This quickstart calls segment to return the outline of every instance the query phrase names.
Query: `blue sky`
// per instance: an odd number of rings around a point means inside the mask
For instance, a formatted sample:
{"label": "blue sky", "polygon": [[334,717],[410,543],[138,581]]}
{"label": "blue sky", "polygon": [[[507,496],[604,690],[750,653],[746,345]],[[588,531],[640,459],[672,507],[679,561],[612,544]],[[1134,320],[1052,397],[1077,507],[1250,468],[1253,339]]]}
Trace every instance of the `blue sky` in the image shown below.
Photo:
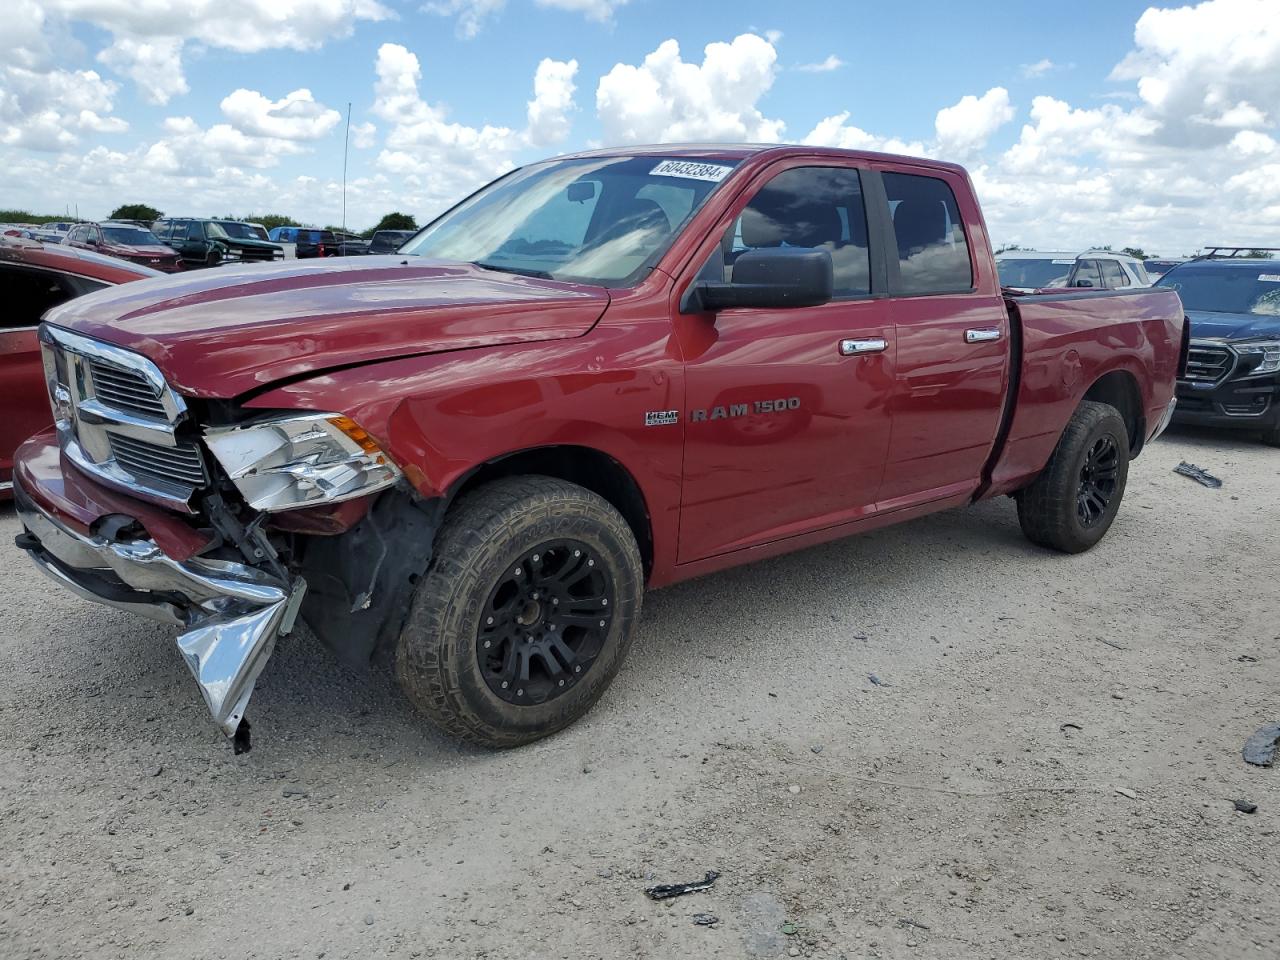
{"label": "blue sky", "polygon": [[973,172],[997,242],[1074,246],[1107,242],[1177,253],[1209,241],[1274,242],[1280,227],[1280,157],[1275,138],[1280,101],[1280,0],[1218,0],[1186,7],[1088,0],[1051,12],[1038,3],[693,3],[649,0],[185,0],[10,0],[13,27],[0,41],[0,205],[51,211],[72,203],[94,217],[125,200],[146,201],[174,213],[279,211],[316,223],[339,218],[343,113],[354,104],[348,221],[359,228],[395,206],[424,217],[515,163],[590,145],[633,139],[779,139],[933,155],[965,163]]}

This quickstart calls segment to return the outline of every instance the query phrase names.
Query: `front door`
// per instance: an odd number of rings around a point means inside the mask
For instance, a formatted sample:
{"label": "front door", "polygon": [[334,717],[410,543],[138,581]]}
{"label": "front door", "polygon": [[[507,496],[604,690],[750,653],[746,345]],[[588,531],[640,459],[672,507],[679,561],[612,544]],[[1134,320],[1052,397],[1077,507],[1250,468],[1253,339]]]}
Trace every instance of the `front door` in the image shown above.
{"label": "front door", "polygon": [[678,561],[693,561],[858,518],[874,510],[890,433],[887,406],[893,381],[894,349],[887,303],[872,298],[871,254],[859,171],[849,166],[797,166],[793,160],[745,200],[700,276],[731,281],[734,258],[747,249],[788,246],[826,249],[834,259],[836,299],[821,306],[784,309],[732,309],[713,314],[680,315],[676,323],[686,366],[686,446]]}

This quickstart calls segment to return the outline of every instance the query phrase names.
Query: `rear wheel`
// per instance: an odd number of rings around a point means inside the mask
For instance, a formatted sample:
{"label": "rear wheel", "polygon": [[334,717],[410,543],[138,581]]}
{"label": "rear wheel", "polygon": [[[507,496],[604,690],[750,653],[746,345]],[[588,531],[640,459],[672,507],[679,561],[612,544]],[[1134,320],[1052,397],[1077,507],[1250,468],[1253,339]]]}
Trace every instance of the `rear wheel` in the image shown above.
{"label": "rear wheel", "polygon": [[1019,520],[1024,533],[1032,542],[1068,553],[1076,553],[1089,549],[1103,537],[1113,522],[1124,494],[1129,460],[1128,428],[1115,407],[1094,401],[1083,401],[1072,417],[1048,463],[1038,478],[1017,497]]}
{"label": "rear wheel", "polygon": [[397,648],[396,673],[403,690],[419,710],[450,734],[487,747],[508,747],[530,742],[560,730],[582,716],[606,690],[630,648],[641,603],[644,571],[632,532],[618,512],[598,495],[571,483],[547,477],[529,476],[497,480],[465,496],[448,514],[437,538],[432,566],[418,588]]}

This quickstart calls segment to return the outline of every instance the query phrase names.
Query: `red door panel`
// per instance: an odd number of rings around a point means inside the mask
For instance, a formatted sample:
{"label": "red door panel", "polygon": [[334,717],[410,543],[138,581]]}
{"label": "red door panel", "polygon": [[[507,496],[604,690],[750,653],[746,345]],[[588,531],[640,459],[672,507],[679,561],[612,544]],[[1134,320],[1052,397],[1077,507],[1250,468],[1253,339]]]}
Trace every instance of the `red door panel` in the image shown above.
{"label": "red door panel", "polygon": [[[860,300],[801,309],[724,311],[712,320],[706,316],[680,317],[686,364],[686,448],[678,561],[682,563],[853,519],[873,512],[889,441],[888,403],[893,383],[892,333],[886,303]],[[886,351],[855,356],[841,356],[840,341],[849,338],[886,339]]]}
{"label": "red door panel", "polygon": [[0,330],[0,410],[3,414],[0,418],[0,485],[11,483],[13,454],[19,444],[52,423],[52,419],[35,328]]}

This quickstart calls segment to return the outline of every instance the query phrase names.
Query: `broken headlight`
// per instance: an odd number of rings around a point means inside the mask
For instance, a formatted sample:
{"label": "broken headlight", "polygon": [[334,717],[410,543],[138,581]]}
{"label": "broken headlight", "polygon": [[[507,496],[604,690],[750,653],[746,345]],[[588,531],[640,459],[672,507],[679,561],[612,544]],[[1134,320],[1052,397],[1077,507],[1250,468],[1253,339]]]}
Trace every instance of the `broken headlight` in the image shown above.
{"label": "broken headlight", "polygon": [[322,413],[283,418],[240,426],[207,428],[204,441],[253,510],[275,512],[340,501],[369,494],[395,484],[402,473],[376,441],[349,417]]}
{"label": "broken headlight", "polygon": [[1254,361],[1252,366],[1247,369],[1247,375],[1274,373],[1280,371],[1280,341],[1257,341],[1231,344],[1237,353],[1243,358]]}

